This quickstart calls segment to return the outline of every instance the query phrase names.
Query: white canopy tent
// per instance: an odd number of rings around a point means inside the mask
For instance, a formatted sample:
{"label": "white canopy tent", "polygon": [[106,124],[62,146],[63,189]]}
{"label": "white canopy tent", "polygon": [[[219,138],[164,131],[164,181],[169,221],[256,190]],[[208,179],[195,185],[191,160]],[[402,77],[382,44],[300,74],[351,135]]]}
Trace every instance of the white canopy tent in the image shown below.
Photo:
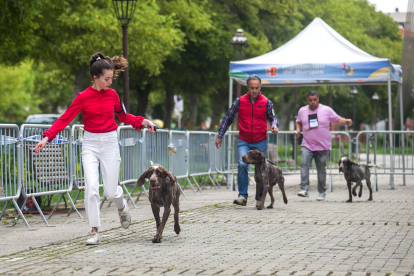
{"label": "white canopy tent", "polygon": [[233,93],[233,79],[246,86],[246,80],[250,74],[257,74],[262,80],[262,86],[266,87],[299,86],[342,85],[388,85],[389,130],[392,130],[391,89],[391,84],[398,84],[398,92],[400,97],[401,113],[402,119],[402,71],[401,66],[391,64],[390,59],[375,57],[361,50],[347,40],[319,18],[315,18],[306,28],[290,41],[272,52],[247,60],[230,62],[230,84],[229,107],[232,103]]}

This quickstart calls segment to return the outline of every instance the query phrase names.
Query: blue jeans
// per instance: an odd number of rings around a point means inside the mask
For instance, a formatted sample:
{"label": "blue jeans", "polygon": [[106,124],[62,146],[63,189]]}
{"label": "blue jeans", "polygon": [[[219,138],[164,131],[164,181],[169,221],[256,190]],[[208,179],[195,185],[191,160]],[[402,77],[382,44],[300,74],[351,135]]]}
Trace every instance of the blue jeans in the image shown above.
{"label": "blue jeans", "polygon": [[[238,180],[237,178],[238,186],[239,196],[248,197],[248,165],[242,161],[242,156],[246,154],[249,150],[258,150],[266,155],[267,145],[267,139],[263,140],[259,142],[250,144],[246,142],[239,139],[238,142]],[[263,186],[262,186],[259,193],[259,197],[261,197],[263,192]]]}

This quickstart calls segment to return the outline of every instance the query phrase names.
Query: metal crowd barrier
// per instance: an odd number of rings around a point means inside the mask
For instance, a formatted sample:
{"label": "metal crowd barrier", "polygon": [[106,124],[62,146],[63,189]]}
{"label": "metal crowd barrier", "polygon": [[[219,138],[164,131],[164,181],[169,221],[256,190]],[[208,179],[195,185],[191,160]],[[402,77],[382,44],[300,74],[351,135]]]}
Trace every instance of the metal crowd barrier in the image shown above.
{"label": "metal crowd barrier", "polygon": [[17,125],[7,124],[0,124],[0,202],[5,202],[5,204],[0,215],[0,220],[4,215],[10,201],[12,202],[18,213],[22,218],[27,227],[31,230],[30,226],[22,213],[16,201],[20,197],[22,185],[21,184],[21,142],[19,129]]}
{"label": "metal crowd barrier", "polygon": [[[381,169],[375,168],[371,170],[371,174],[374,174],[374,190],[377,190],[377,175],[389,175],[391,189],[394,189],[394,175],[402,175],[403,179],[403,186],[406,186],[406,175],[414,175],[414,151],[413,147],[414,143],[414,131],[360,131],[356,137],[356,159],[357,163],[365,163],[368,165],[377,165],[381,166]],[[365,149],[365,154],[361,151]]]}
{"label": "metal crowd barrier", "polygon": [[[188,144],[188,133],[185,131],[170,131],[170,138],[171,142],[168,146],[168,150],[170,151],[170,163],[169,170],[175,174],[179,183],[180,189],[184,183],[189,184],[195,194],[197,194],[188,177],[189,175],[189,167]],[[182,193],[186,198],[186,196],[182,189]]]}
{"label": "metal crowd barrier", "polygon": [[63,130],[50,142],[46,146],[41,152],[37,153],[33,150],[36,144],[43,139],[41,135],[51,126],[49,125],[33,125],[24,124],[21,126],[22,146],[22,183],[23,187],[22,192],[25,199],[22,210],[26,204],[29,197],[32,198],[35,205],[39,213],[47,226],[49,225],[40,207],[34,197],[37,196],[51,196],[55,194],[61,194],[48,218],[50,219],[63,196],[66,194],[72,206],[77,213],[79,217],[82,217],[76,208],[69,193],[72,189],[73,179],[70,173],[70,162],[69,158],[71,150],[70,143],[70,128],[67,127]]}
{"label": "metal crowd barrier", "polygon": [[[132,126],[120,126],[117,130],[120,148],[121,161],[120,170],[120,184],[123,188],[128,197],[128,201],[130,200],[134,207],[136,207],[135,203],[139,200],[139,196],[135,202],[132,200],[132,195],[135,189],[130,194],[126,186],[126,185],[131,184],[135,184],[140,176],[145,171],[143,159],[143,132],[135,130]],[[143,191],[147,196],[148,194],[144,186],[142,186],[140,196]]]}
{"label": "metal crowd barrier", "polygon": [[[268,146],[266,156],[270,160],[276,162],[278,166],[282,169],[284,174],[300,175],[300,144],[293,131],[280,131],[275,135],[268,131]],[[238,158],[237,144],[238,138],[238,131],[228,131],[224,137],[221,150],[215,150],[215,167],[216,171],[225,174],[229,174],[230,183],[228,188],[233,189],[233,174],[237,174]],[[351,140],[348,132],[338,131],[331,131],[332,143],[332,148],[330,158],[327,163],[326,170],[329,177],[329,191],[333,191],[332,178],[333,175],[340,175],[338,165],[340,158],[344,156],[351,157]],[[313,160],[309,174],[313,175],[317,174],[315,163]],[[249,174],[254,174],[254,166],[250,166]]]}

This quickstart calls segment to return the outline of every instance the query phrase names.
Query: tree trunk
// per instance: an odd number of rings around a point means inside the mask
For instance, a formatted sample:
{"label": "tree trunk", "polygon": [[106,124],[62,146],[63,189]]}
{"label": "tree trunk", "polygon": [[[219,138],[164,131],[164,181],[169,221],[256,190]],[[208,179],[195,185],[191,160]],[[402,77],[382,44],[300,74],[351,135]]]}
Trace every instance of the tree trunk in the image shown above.
{"label": "tree trunk", "polygon": [[151,89],[152,85],[148,84],[143,87],[138,86],[137,89],[138,109],[137,113],[136,115],[145,117],[145,115],[148,103],[148,99]]}
{"label": "tree trunk", "polygon": [[[228,110],[228,98],[229,96],[226,90],[228,88],[223,88],[225,89],[219,89],[217,95],[214,95],[214,99],[211,103],[212,115],[211,119],[212,118],[210,126],[210,130],[216,130],[215,126],[219,126],[222,115],[224,113]],[[235,121],[232,124],[237,123],[235,117]]]}
{"label": "tree trunk", "polygon": [[290,102],[286,102],[282,100],[280,100],[280,112],[281,116],[282,117],[278,118],[279,122],[279,129],[282,130],[289,130],[289,122],[290,122],[293,111],[292,106],[295,103]]}
{"label": "tree trunk", "polygon": [[189,109],[189,113],[188,130],[194,130],[196,126],[196,122],[198,109],[199,95],[197,94],[190,94],[189,97],[190,102]]}
{"label": "tree trunk", "polygon": [[[77,70],[72,73],[75,75],[75,79],[74,88],[72,93],[72,97],[71,103],[74,100],[78,93],[84,91],[90,85],[91,81],[89,73],[89,69],[88,64],[81,64]],[[76,123],[80,122],[80,124],[83,120],[82,119],[81,113],[78,113],[72,121],[72,123]]]}
{"label": "tree trunk", "polygon": [[164,128],[171,128],[172,116],[175,103],[174,100],[174,91],[170,85],[167,85],[165,89],[166,93],[166,96],[164,106],[164,117],[163,115]]}
{"label": "tree trunk", "polygon": [[91,83],[91,79],[89,73],[89,68],[87,64],[81,64],[78,69],[72,73],[75,75],[75,79],[74,88],[72,94],[72,101],[74,100],[78,93],[84,91]]}

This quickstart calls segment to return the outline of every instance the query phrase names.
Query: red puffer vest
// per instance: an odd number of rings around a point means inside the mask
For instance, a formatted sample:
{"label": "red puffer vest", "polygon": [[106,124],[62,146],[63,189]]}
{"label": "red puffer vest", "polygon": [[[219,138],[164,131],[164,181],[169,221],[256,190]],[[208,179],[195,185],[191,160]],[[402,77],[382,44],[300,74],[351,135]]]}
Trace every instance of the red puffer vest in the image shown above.
{"label": "red puffer vest", "polygon": [[248,143],[256,143],[261,141],[267,139],[267,106],[268,98],[264,96],[260,92],[254,104],[253,105],[250,99],[250,94],[246,94],[240,97],[239,113],[238,117],[239,131],[239,139]]}

